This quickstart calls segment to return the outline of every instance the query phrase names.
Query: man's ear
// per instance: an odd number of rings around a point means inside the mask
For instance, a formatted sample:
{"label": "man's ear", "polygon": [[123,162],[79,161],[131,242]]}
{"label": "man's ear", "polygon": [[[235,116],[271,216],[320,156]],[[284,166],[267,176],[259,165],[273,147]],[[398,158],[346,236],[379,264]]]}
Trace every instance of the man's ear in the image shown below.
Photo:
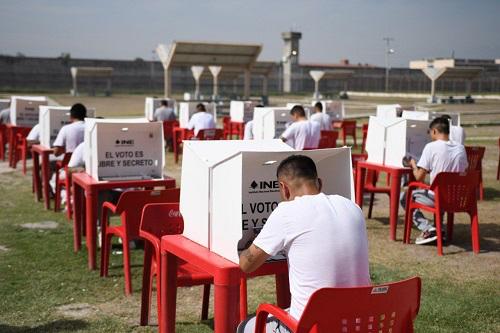
{"label": "man's ear", "polygon": [[290,190],[288,186],[288,185],[283,182],[279,182],[280,186],[281,193],[284,200],[287,201],[290,199],[291,193],[290,195]]}
{"label": "man's ear", "polygon": [[321,192],[323,184],[322,183],[322,179],[318,177],[318,191]]}

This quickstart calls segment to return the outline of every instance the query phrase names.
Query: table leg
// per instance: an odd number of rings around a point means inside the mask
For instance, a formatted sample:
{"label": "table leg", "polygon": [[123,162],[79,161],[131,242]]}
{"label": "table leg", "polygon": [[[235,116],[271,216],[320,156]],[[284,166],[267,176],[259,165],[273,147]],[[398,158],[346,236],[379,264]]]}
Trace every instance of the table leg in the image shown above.
{"label": "table leg", "polygon": [[178,131],[173,130],[173,148],[174,158],[176,165],[178,162],[178,156],[179,152],[178,139]]}
{"label": "table leg", "polygon": [[40,168],[39,157],[39,153],[33,150],[32,152],[33,160],[33,183],[35,194],[35,201],[40,201],[42,196],[41,191],[41,187]]}
{"label": "table leg", "polygon": [[12,167],[13,167],[14,154],[13,152],[15,148],[14,137],[14,131],[11,127],[8,132],[8,147],[9,155],[8,153],[9,166]]}
{"label": "table leg", "polygon": [[73,226],[74,249],[75,253],[81,249],[81,243],[82,221],[82,200],[83,192],[81,187],[77,183],[73,183],[73,214],[74,225]]}
{"label": "table leg", "polygon": [[239,322],[239,311],[238,307],[239,301],[239,280],[236,284],[222,283],[214,281],[214,332],[217,333],[236,332]]}
{"label": "table leg", "polygon": [[399,199],[401,188],[401,173],[394,171],[390,173],[391,180],[390,189],[390,240],[396,240],[396,231],[398,219]]}
{"label": "table leg", "polygon": [[159,329],[160,333],[175,333],[176,309],[177,283],[177,257],[169,253],[161,252],[161,262],[159,270],[160,274],[160,308]]}
{"label": "table leg", "polygon": [[358,165],[357,167],[356,174],[356,192],[355,190],[356,203],[361,209],[363,205],[363,199],[364,185],[365,181],[366,169]]}
{"label": "table leg", "polygon": [[97,224],[97,220],[98,204],[97,191],[91,188],[86,193],[86,239],[88,254],[88,266],[90,270],[96,270],[96,244]]}
{"label": "table leg", "polygon": [[43,154],[42,155],[42,173],[43,187],[44,201],[45,207],[48,211],[50,208],[50,178],[49,155],[45,153]]}
{"label": "table leg", "polygon": [[248,315],[248,311],[247,292],[247,281],[246,277],[242,277],[240,280],[240,322],[246,319]]}
{"label": "table leg", "polygon": [[284,309],[289,307],[291,302],[291,296],[290,291],[288,274],[284,273],[286,274],[276,274],[275,277],[276,288],[277,304],[280,308]]}

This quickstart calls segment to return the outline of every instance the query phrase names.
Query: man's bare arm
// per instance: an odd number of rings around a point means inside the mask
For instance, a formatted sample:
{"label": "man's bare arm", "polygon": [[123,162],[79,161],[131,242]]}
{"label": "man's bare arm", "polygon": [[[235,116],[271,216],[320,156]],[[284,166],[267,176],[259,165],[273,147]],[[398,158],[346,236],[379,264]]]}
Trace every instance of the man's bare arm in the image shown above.
{"label": "man's bare arm", "polygon": [[254,271],[262,265],[262,264],[271,256],[265,252],[261,249],[253,244],[249,248],[241,252],[239,258],[239,262],[241,270],[246,273],[250,273]]}
{"label": "man's bare arm", "polygon": [[427,170],[417,167],[416,161],[412,159],[410,162],[410,164],[412,168],[413,174],[417,182],[422,182],[424,181],[427,174]]}

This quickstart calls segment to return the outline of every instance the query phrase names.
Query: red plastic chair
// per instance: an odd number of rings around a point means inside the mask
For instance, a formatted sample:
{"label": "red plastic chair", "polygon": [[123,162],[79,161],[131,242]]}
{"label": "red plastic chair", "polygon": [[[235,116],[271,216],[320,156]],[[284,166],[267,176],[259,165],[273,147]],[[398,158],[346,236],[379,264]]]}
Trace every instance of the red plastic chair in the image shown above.
{"label": "red plastic chair", "polygon": [[480,200],[483,200],[484,196],[483,180],[482,175],[482,162],[485,152],[485,147],[477,146],[465,146],[467,156],[468,164],[468,170],[474,170],[479,172],[479,196]]}
{"label": "red plastic chair", "polygon": [[201,129],[203,130],[199,130],[197,136],[196,134],[196,139],[199,140],[222,140],[224,136],[224,133],[222,129]]}
{"label": "red plastic chair", "polygon": [[190,140],[194,135],[194,131],[183,128],[175,127],[173,130],[173,144],[174,160],[176,164],[178,163],[179,155],[182,149],[182,144],[184,140]]}
{"label": "red plastic chair", "polygon": [[[153,288],[153,277],[156,276],[158,316],[159,320],[162,320],[160,313],[160,277],[158,273],[160,265],[160,245],[161,237],[165,235],[182,234],[184,225],[182,216],[180,215],[178,203],[162,203],[158,204],[148,204],[143,208],[139,234],[140,237],[145,240],[144,268],[143,272],[142,293],[141,312],[140,325],[148,325],[150,312],[152,290]],[[208,316],[208,312],[210,292],[210,286],[213,282],[213,278],[209,275],[190,264],[186,263],[180,263],[178,267],[177,287],[186,287],[198,285],[204,285],[201,318],[202,320],[206,320]]]}
{"label": "red plastic chair", "polygon": [[5,151],[6,151],[5,147],[8,141],[7,132],[7,128],[4,124],[0,124],[0,159],[3,161],[5,161]]}
{"label": "red plastic chair", "polygon": [[241,122],[236,122],[230,121],[229,124],[229,139],[234,139],[235,135],[237,140],[242,140],[244,136],[245,123]]}
{"label": "red plastic chair", "polygon": [[365,152],[367,136],[368,132],[368,124],[363,124],[362,127],[362,143],[361,152],[363,153]]}
{"label": "red plastic chair", "polygon": [[367,154],[359,154],[351,153],[352,168],[353,170],[354,187],[356,188],[356,175],[357,165],[359,161],[365,161],[367,158]]}
{"label": "red plastic chair", "polygon": [[346,140],[347,136],[352,136],[354,143],[354,147],[357,147],[356,138],[356,122],[355,120],[349,121],[345,120],[343,121],[333,121],[333,128],[337,128],[341,129],[342,133],[343,144],[345,147],[346,143]]}
{"label": "red plastic chair", "polygon": [[168,121],[163,121],[163,129],[164,139],[168,147],[172,148],[173,150],[173,130],[174,128],[179,126],[179,122],[176,120],[172,120]]}
{"label": "red plastic chair", "polygon": [[[66,188],[66,205],[68,221],[72,219],[71,190],[71,176],[67,167],[73,153],[65,153],[63,159],[56,162],[55,169],[55,183],[56,185],[54,199],[54,211],[57,212],[61,209],[61,191],[63,187]],[[59,176],[60,169],[64,169],[65,177],[61,179]]]}
{"label": "red plastic chair", "polygon": [[[123,258],[125,281],[125,291],[126,295],[132,294],[132,285],[130,267],[130,258],[129,241],[139,239],[139,229],[141,218],[142,210],[145,205],[151,203],[156,203],[179,202],[180,190],[178,188],[156,191],[152,190],[138,191],[134,190],[123,192],[117,204],[115,205],[109,202],[104,202],[102,207],[101,230],[102,237],[101,262],[100,275],[104,277],[108,276],[109,259],[111,248],[111,241],[113,236],[121,237],[123,248]],[[109,226],[109,213],[121,215],[121,225],[117,226]]]}
{"label": "red plastic chair", "polygon": [[[443,256],[442,245],[442,213],[447,212],[447,233],[448,241],[452,241],[454,218],[454,213],[463,212],[468,213],[471,219],[472,248],[475,254],[479,253],[479,224],[477,206],[477,188],[479,181],[479,173],[476,171],[470,171],[466,173],[441,172],[435,178],[432,184],[428,185],[420,182],[411,182],[408,187],[406,208],[405,225],[404,242],[408,244],[410,241],[413,211],[418,208],[429,212],[434,213],[437,236],[437,241],[438,255]],[[435,195],[435,199],[434,208],[412,201],[412,192],[416,189],[425,189],[434,191]]]}
{"label": "red plastic chair", "polygon": [[231,117],[229,116],[224,116],[223,119],[223,134],[224,140],[226,140],[230,137],[231,133],[230,125],[231,119]]}
{"label": "red plastic chair", "polygon": [[338,138],[339,134],[338,131],[327,131],[323,130],[322,132],[321,130],[321,135],[318,147],[318,149],[331,148],[336,148],[336,142]]}
{"label": "red plastic chair", "polygon": [[16,168],[19,161],[22,161],[22,171],[25,176],[27,170],[26,166],[26,162],[28,157],[29,151],[27,142],[26,138],[31,130],[30,128],[26,128],[16,128],[16,135],[14,139],[14,151],[12,165],[13,168]]}
{"label": "red plastic chair", "polygon": [[373,333],[377,332],[406,333],[414,332],[413,323],[419,311],[421,290],[421,281],[419,277],[414,277],[409,279],[384,285],[348,288],[322,288],[312,294],[299,321],[280,308],[269,304],[262,304],[258,307],[255,333],[265,333],[266,318],[270,314],[277,318],[294,333],[330,333],[334,332]]}

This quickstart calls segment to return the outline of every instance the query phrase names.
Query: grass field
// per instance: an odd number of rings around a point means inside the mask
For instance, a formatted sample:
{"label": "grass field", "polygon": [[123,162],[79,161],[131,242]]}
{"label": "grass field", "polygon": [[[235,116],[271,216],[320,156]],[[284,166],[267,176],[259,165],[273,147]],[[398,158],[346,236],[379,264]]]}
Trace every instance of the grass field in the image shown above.
{"label": "grass field", "polygon": [[[72,246],[72,226],[63,214],[44,210],[42,203],[34,203],[31,188],[31,176],[7,169],[5,162],[0,162],[0,332],[156,332],[156,326],[139,327],[140,287],[142,271],[142,250],[134,250],[132,264],[134,295],[125,298],[123,290],[122,256],[118,254],[111,255],[110,278],[100,278],[97,271],[91,272],[87,270],[85,250],[74,254]],[[466,144],[487,146],[483,165],[486,199],[479,204],[481,254],[472,255],[468,218],[462,214],[457,217],[453,244],[445,247],[445,257],[438,257],[435,246],[402,245],[402,223],[398,225],[397,242],[389,241],[388,212],[388,201],[385,195],[377,195],[373,219],[367,219],[370,253],[371,274],[374,283],[382,283],[417,275],[422,278],[423,284],[420,313],[416,323],[417,332],[500,332],[500,221],[497,215],[500,205],[500,182],[495,179],[498,160],[498,145],[499,126],[474,126],[500,117],[500,103],[484,102],[460,111],[477,111],[477,116],[463,116],[468,139]],[[200,322],[201,300],[201,288],[181,288],[178,295],[177,332],[211,332],[212,321]],[[141,115],[145,96],[123,96],[108,98],[82,98],[83,102],[95,107],[100,115]],[[266,277],[251,280],[249,287],[249,310],[254,311],[258,303],[274,301],[274,281]],[[368,112],[379,100],[361,99],[347,102],[347,112]],[[58,224],[54,229],[37,229],[22,227],[27,223],[38,223],[50,220]],[[180,167],[173,164],[172,154],[167,154],[167,173],[179,179]],[[74,103],[75,97],[58,95],[52,97],[62,104]],[[499,110],[492,117],[485,112]],[[274,98],[273,103],[280,103],[282,99]],[[400,221],[404,213],[400,209]]]}

